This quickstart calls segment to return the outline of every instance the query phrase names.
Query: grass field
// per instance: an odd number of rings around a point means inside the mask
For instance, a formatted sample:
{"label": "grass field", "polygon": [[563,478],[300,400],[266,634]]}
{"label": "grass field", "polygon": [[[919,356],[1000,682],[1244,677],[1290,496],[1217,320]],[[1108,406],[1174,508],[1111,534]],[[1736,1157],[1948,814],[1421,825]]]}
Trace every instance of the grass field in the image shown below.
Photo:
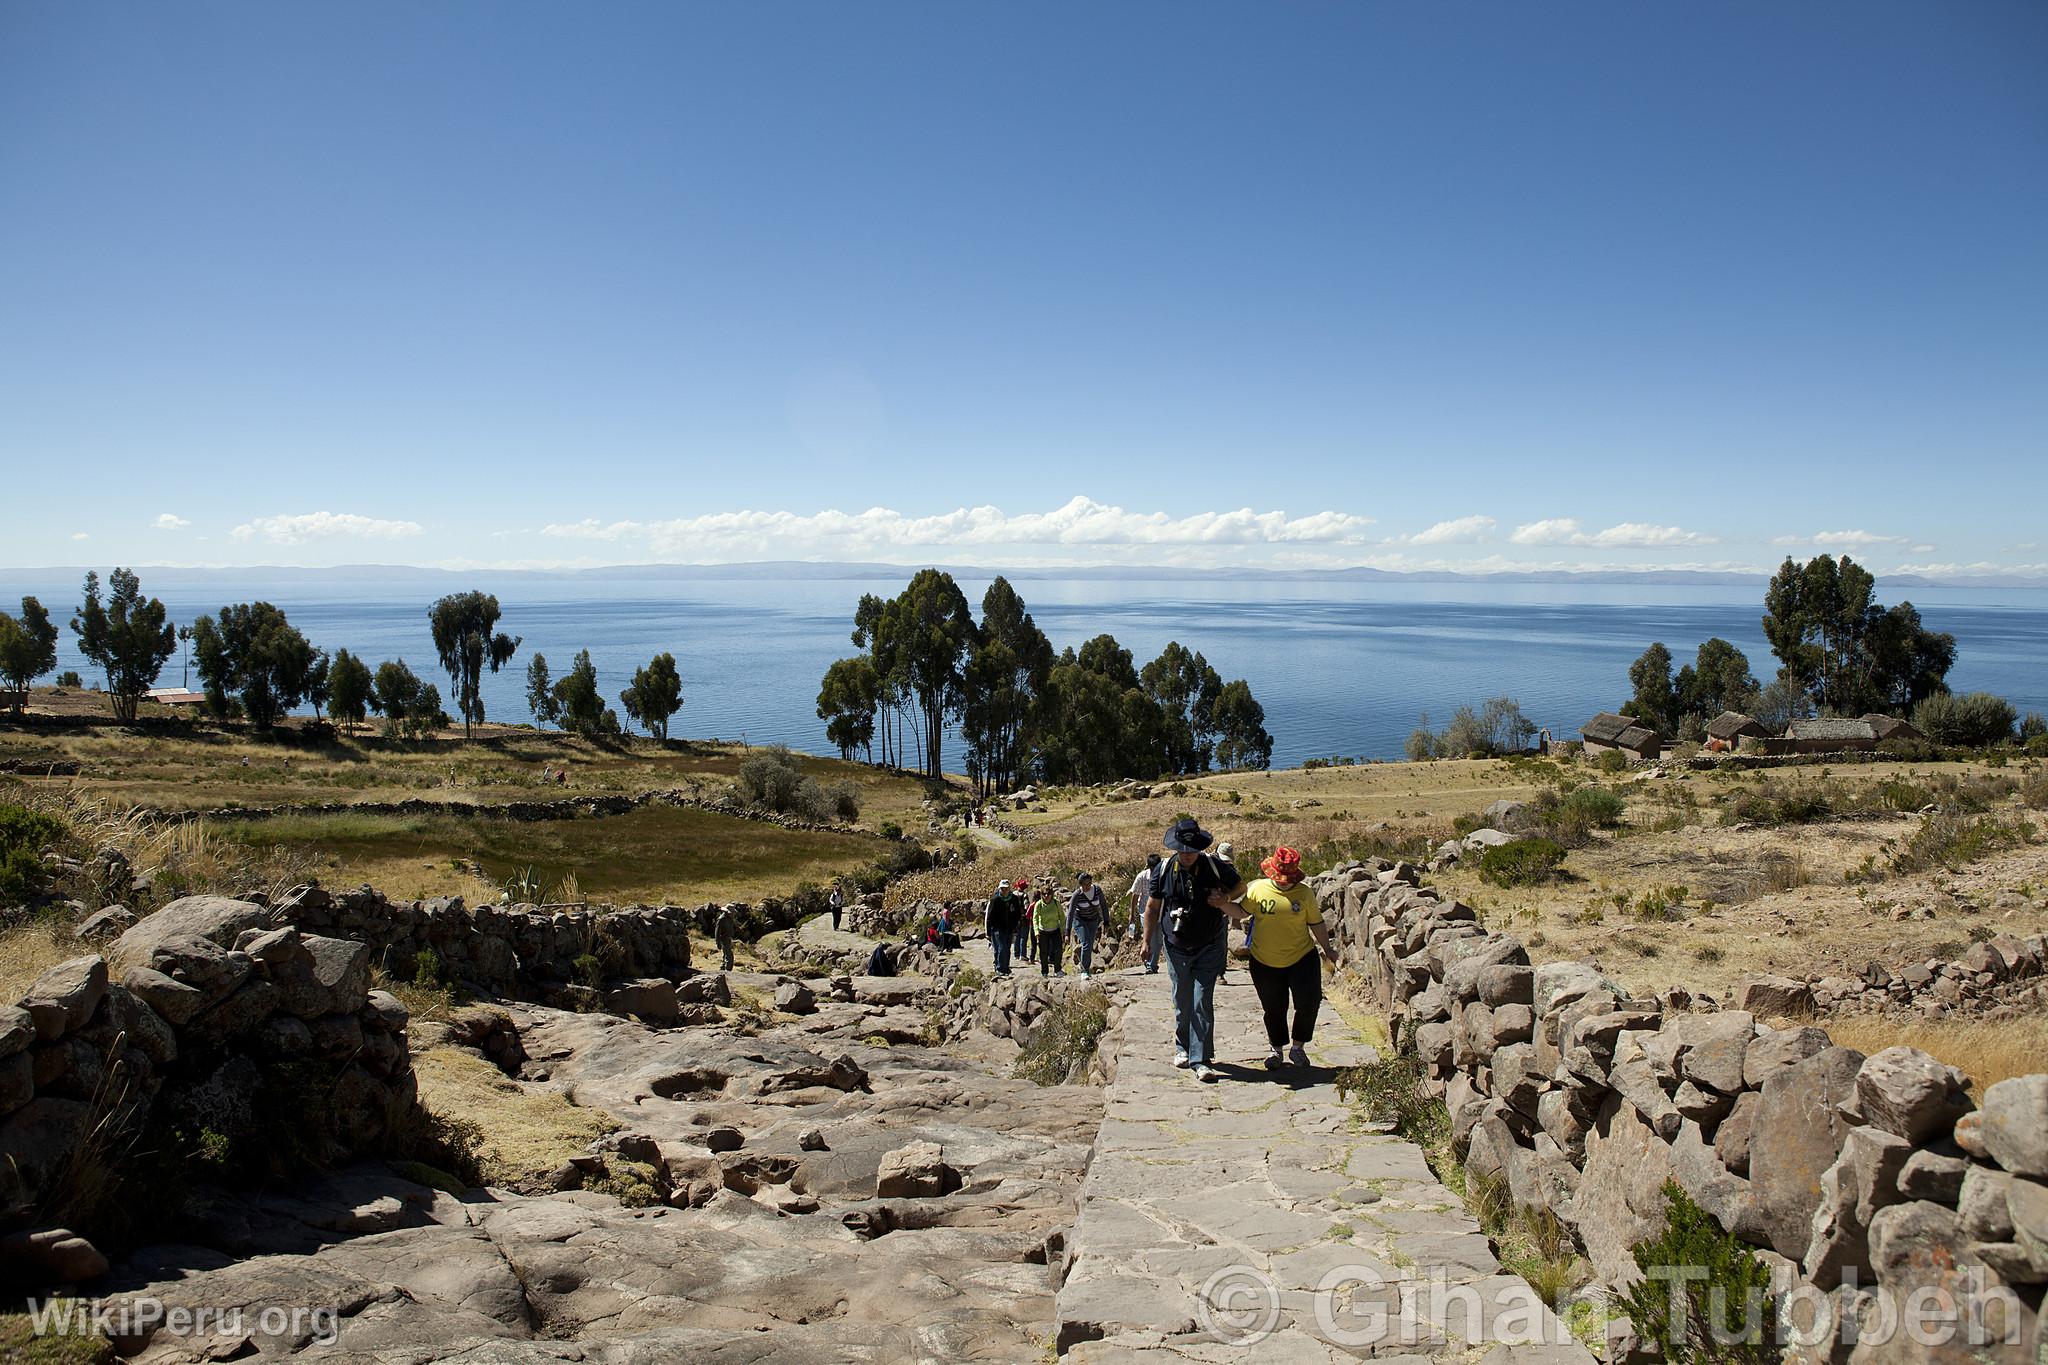
{"label": "grass field", "polygon": [[529,871],[536,877],[542,899],[560,899],[572,887],[580,898],[613,903],[753,900],[786,893],[801,882],[825,883],[874,859],[879,845],[875,839],[834,833],[789,831],[767,823],[655,804],[619,816],[529,823],[480,818],[407,817],[379,814],[287,815],[250,823],[222,822],[219,834],[260,851],[278,850],[303,856],[323,882],[335,885],[371,884],[395,897],[457,894],[494,901],[508,879]]}

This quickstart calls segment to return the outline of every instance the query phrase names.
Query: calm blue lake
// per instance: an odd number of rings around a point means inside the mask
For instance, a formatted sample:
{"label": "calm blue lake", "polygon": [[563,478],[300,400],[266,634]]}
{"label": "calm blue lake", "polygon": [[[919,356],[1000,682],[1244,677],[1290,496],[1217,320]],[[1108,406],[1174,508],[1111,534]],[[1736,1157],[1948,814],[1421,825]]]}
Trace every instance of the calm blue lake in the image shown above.
{"label": "calm blue lake", "polygon": [[[1287,581],[1149,583],[1019,578],[1015,585],[1057,647],[1110,631],[1143,663],[1174,638],[1202,651],[1226,678],[1245,677],[1266,709],[1278,766],[1332,754],[1392,758],[1424,712],[1440,723],[1458,703],[1512,695],[1535,722],[1568,735],[1590,714],[1627,698],[1626,668],[1649,642],[1661,639],[1684,662],[1701,640],[1718,634],[1745,649],[1760,677],[1775,671],[1760,629],[1762,587]],[[674,732],[828,751],[813,707],[820,674],[833,659],[850,653],[851,611],[863,592],[895,593],[907,580],[677,581],[401,574],[370,584],[295,573],[144,571],[143,584],[183,621],[233,600],[271,599],[322,648],[347,647],[371,662],[400,657],[442,686],[426,620],[426,604],[444,592],[472,585],[498,594],[505,628],[525,640],[512,666],[485,681],[490,718],[524,721],[523,673],[532,652],[544,651],[558,676],[581,647],[590,649],[606,696],[615,697],[636,666],[663,649],[676,654],[686,690]],[[1929,625],[1959,638],[1953,687],[1999,692],[2023,711],[2048,711],[2048,589],[1922,588],[1909,593]],[[76,575],[0,572],[0,605],[32,592],[66,622],[79,594]],[[89,674],[66,629],[60,666]],[[987,580],[961,580],[977,604]],[[176,659],[161,681],[181,681]]]}

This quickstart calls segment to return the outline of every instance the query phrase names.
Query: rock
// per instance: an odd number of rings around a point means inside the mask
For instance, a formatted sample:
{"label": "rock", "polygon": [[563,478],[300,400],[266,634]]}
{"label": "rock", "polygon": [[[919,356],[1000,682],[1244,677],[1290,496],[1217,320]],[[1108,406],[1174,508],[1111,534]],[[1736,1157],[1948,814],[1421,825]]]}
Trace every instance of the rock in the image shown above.
{"label": "rock", "polygon": [[159,946],[178,939],[195,938],[206,940],[223,949],[230,948],[244,930],[263,927],[269,915],[262,906],[247,901],[215,896],[193,896],[171,902],[123,933],[113,946],[111,955],[124,965],[148,965],[152,954]]}
{"label": "rock", "polygon": [[1963,1234],[1972,1240],[1987,1242],[2005,1242],[2014,1240],[2014,1226],[2008,1208],[2008,1189],[2014,1178],[2007,1173],[1979,1166],[1972,1168],[1963,1182],[1957,1209],[1958,1226]]}
{"label": "rock", "polygon": [[2048,1277],[2048,1187],[2026,1178],[2013,1177],[2006,1188],[2008,1218],[2014,1230],[2014,1239],[2025,1252],[2037,1274],[2031,1283]]}
{"label": "rock", "polygon": [[791,1014],[804,1015],[815,1013],[817,1007],[815,995],[802,981],[787,981],[777,988],[774,998],[774,1006],[777,1011]]}
{"label": "rock", "polygon": [[1551,962],[1536,967],[1533,979],[1533,1003],[1538,1015],[1547,1015],[1594,991],[1609,987],[1610,983],[1594,968],[1580,962]]}
{"label": "rock", "polygon": [[679,1019],[679,1003],[677,991],[663,979],[642,979],[623,983],[605,993],[607,1008],[611,1013],[625,1015],[658,1025],[673,1025]]}
{"label": "rock", "polygon": [[1759,1089],[1772,1073],[1822,1052],[1832,1044],[1825,1031],[1815,1026],[1804,1026],[1786,1030],[1762,1029],[1744,1051],[1743,1082],[1746,1088]]}
{"label": "rock", "polygon": [[38,1039],[34,1018],[27,1011],[14,1005],[0,1005],[0,1059],[20,1052]]}
{"label": "rock", "polygon": [[1533,1006],[1534,998],[1535,970],[1527,965],[1508,963],[1494,963],[1480,969],[1477,978],[1479,997],[1483,1003],[1493,1007],[1510,1005]]}
{"label": "rock", "polygon": [[1754,1117],[1761,1096],[1755,1091],[1745,1091],[1735,1099],[1732,1110],[1722,1119],[1716,1131],[1714,1143],[1716,1155],[1733,1174],[1748,1176],[1750,1168]]}
{"label": "rock", "polygon": [[99,1277],[109,1270],[109,1260],[88,1240],[63,1227],[13,1232],[0,1240],[0,1266],[7,1268],[9,1280],[29,1284],[73,1284]]}
{"label": "rock", "polygon": [[124,906],[116,904],[107,907],[91,915],[79,923],[75,931],[76,937],[83,942],[93,942],[109,938],[116,938],[138,922],[137,916]]}
{"label": "rock", "polygon": [[1970,1156],[1980,1160],[1990,1160],[1989,1148],[1984,1143],[1982,1131],[1983,1111],[1973,1111],[1958,1117],[1951,1134],[1951,1138],[1959,1148]]}
{"label": "rock", "polygon": [[1958,1202],[1962,1185],[1972,1163],[1962,1157],[1948,1156],[1924,1148],[1909,1156],[1899,1175],[1898,1191],[1907,1200],[1924,1200],[1953,1206]]}
{"label": "rock", "polygon": [[1985,1090],[1981,1124],[1981,1141],[1986,1150],[2005,1170],[2039,1180],[2048,1179],[2048,1075],[2035,1074],[1998,1081]]}
{"label": "rock", "polygon": [[122,978],[122,986],[173,1026],[185,1024],[209,1003],[205,992],[149,968],[135,967],[128,970]]}
{"label": "rock", "polygon": [[[1965,1079],[1959,1071],[1914,1048],[1893,1045],[1867,1058],[1857,1076],[1856,1093],[1862,1112],[1870,1124],[1914,1143],[1951,1130],[1955,1119],[1970,1108]],[[2048,1145],[2048,1130],[2036,1135]]]}
{"label": "rock", "polygon": [[1765,975],[1740,982],[1738,997],[1742,1009],[1758,1016],[1795,1017],[1811,1015],[1814,1009],[1814,1001],[1811,989],[1806,983],[1782,976]]}
{"label": "rock", "polygon": [[1746,1011],[1731,1010],[1679,1016],[1671,1025],[1685,1045],[1679,1064],[1680,1074],[1688,1080],[1730,1097],[1743,1090],[1746,1052],[1754,1036],[1754,1016]]}
{"label": "rock", "polygon": [[38,1037],[42,1042],[51,1042],[84,1026],[106,994],[108,979],[106,961],[95,954],[71,959],[48,969],[34,980],[19,1003],[33,1019]]}
{"label": "rock", "polygon": [[742,1133],[735,1127],[724,1125],[707,1129],[701,1134],[702,1140],[708,1150],[715,1153],[737,1150],[743,1145],[744,1139]]}
{"label": "rock", "polygon": [[812,1127],[801,1131],[798,1136],[798,1145],[801,1151],[821,1151],[828,1150],[826,1141],[820,1129]]}
{"label": "rock", "polygon": [[1719,1121],[1731,1111],[1734,1101],[1726,1095],[1703,1087],[1687,1079],[1672,1096],[1672,1105],[1683,1117],[1712,1130]]}
{"label": "rock", "polygon": [[722,1007],[730,1006],[732,999],[730,987],[725,974],[718,972],[701,974],[687,979],[678,984],[675,989],[676,1000],[683,1004],[707,1004]]}
{"label": "rock", "polygon": [[1532,1118],[1537,1116],[1540,1097],[1548,1080],[1536,1067],[1533,1048],[1530,1044],[1517,1042],[1497,1048],[1492,1061],[1492,1084],[1494,1095],[1509,1107]]}
{"label": "rock", "polygon": [[943,1159],[943,1149],[937,1142],[919,1141],[891,1151],[882,1158],[878,1172],[876,1198],[911,1198],[940,1196],[959,1186],[959,1175]]}
{"label": "rock", "polygon": [[1777,1071],[1763,1085],[1753,1121],[1753,1132],[1767,1136],[1750,1144],[1750,1175],[1772,1248],[1794,1261],[1804,1259],[1820,1194],[1820,1177],[1835,1163],[1850,1125],[1838,1106],[1852,1095],[1865,1057],[1851,1048],[1832,1047],[1805,1060]]}
{"label": "rock", "polygon": [[1617,1284],[1632,1282],[1640,1274],[1631,1253],[1634,1246],[1660,1231],[1667,1224],[1663,1183],[1673,1171],[1671,1148],[1642,1119],[1633,1105],[1617,1095],[1609,1098],[1586,1137],[1584,1171],[1574,1207],[1586,1253],[1602,1279]]}

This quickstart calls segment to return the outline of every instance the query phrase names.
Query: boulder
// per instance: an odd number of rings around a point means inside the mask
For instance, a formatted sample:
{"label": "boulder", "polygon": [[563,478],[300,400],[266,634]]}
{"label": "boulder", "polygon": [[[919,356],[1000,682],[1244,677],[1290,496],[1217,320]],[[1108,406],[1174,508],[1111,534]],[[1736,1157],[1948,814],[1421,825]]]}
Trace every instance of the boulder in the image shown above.
{"label": "boulder", "polygon": [[943,1147],[931,1141],[919,1141],[891,1151],[883,1156],[878,1170],[876,1198],[914,1198],[939,1196],[959,1187],[959,1174],[943,1160]]}
{"label": "boulder", "polygon": [[1746,1052],[1754,1036],[1754,1015],[1740,1009],[1679,1016],[1671,1025],[1685,1046],[1679,1061],[1680,1074],[1686,1079],[1729,1097],[1743,1090]]}
{"label": "boulder", "polygon": [[89,916],[78,924],[75,931],[76,937],[82,942],[94,942],[104,939],[117,938],[138,922],[137,916],[124,906],[116,904],[107,907]]}
{"label": "boulder", "polygon": [[150,968],[135,967],[128,970],[122,978],[121,985],[172,1025],[182,1025],[196,1015],[208,1002],[207,994]]}
{"label": "boulder", "polygon": [[1785,1030],[1761,1029],[1744,1051],[1743,1082],[1746,1088],[1759,1089],[1771,1074],[1821,1052],[1832,1045],[1826,1031],[1814,1026],[1802,1026]]}
{"label": "boulder", "polygon": [[774,1007],[777,1011],[793,1014],[806,1015],[816,1012],[816,996],[804,982],[791,980],[782,983],[775,992]]}
{"label": "boulder", "polygon": [[1923,1200],[1950,1205],[1958,1203],[1963,1182],[1973,1164],[1963,1157],[1945,1155],[1929,1149],[1921,1149],[1909,1156],[1899,1175],[1898,1191],[1907,1200]]}
{"label": "boulder", "polygon": [[643,979],[621,983],[605,993],[607,1009],[613,1014],[626,1015],[657,1025],[670,1025],[678,1023],[680,1008],[676,990],[663,979]]}
{"label": "boulder", "polygon": [[[1867,1058],[1857,1076],[1856,1093],[1860,1108],[1869,1124],[1914,1143],[1951,1130],[1955,1119],[1970,1108],[1965,1078],[1958,1070],[1915,1048],[1894,1045]],[[2048,1132],[2041,1139],[2048,1144]]]}
{"label": "boulder", "polygon": [[1616,1287],[1635,1282],[1641,1275],[1631,1253],[1635,1244],[1655,1235],[1667,1223],[1662,1183],[1673,1174],[1671,1147],[1644,1122],[1633,1105],[1615,1095],[1608,1100],[1586,1136],[1584,1169],[1574,1209],[1587,1255],[1601,1279]]}
{"label": "boulder", "polygon": [[691,977],[679,983],[675,988],[675,996],[678,1002],[684,1004],[706,1004],[723,1007],[730,1006],[732,999],[730,987],[725,974],[717,971]]}
{"label": "boulder", "polygon": [[1511,963],[1495,963],[1481,969],[1477,978],[1480,999],[1489,1006],[1498,1007],[1508,1005],[1533,1006],[1535,970],[1527,965]]}
{"label": "boulder", "polygon": [[1956,1146],[1969,1156],[1981,1160],[1990,1160],[1989,1148],[1984,1144],[1982,1129],[1983,1111],[1971,1111],[1958,1118],[1952,1130],[1951,1137]]}
{"label": "boulder", "polygon": [[2006,1188],[2008,1218],[2014,1230],[2014,1239],[2026,1255],[2034,1274],[2027,1282],[2038,1283],[2048,1278],[2048,1186],[2025,1178],[2012,1178]]}
{"label": "boulder", "polygon": [[1568,961],[1545,963],[1535,968],[1533,979],[1533,1003],[1538,1015],[1546,1015],[1591,993],[1612,986],[1597,970],[1584,963]]}
{"label": "boulder", "polygon": [[1791,1260],[1803,1260],[1820,1194],[1820,1177],[1836,1162],[1850,1125],[1839,1106],[1853,1095],[1864,1057],[1853,1049],[1832,1047],[1769,1076],[1762,1088],[1753,1121],[1754,1133],[1767,1136],[1750,1144],[1750,1175],[1771,1247]]}
{"label": "boulder", "polygon": [[216,896],[190,896],[173,901],[125,931],[115,943],[111,955],[120,963],[148,965],[155,948],[176,939],[200,938],[224,949],[231,948],[243,931],[261,927],[268,921],[268,911],[253,902]]}
{"label": "boulder", "polygon": [[109,1260],[88,1240],[64,1227],[16,1231],[0,1239],[0,1264],[11,1281],[28,1284],[73,1284],[96,1278],[109,1270]]}
{"label": "boulder", "polygon": [[37,1036],[42,1042],[51,1042],[84,1026],[105,996],[109,984],[106,962],[95,953],[71,959],[48,969],[34,980],[20,1001],[20,1006],[33,1020]]}
{"label": "boulder", "polygon": [[2008,1208],[2008,1190],[2014,1179],[2008,1173],[1979,1166],[1972,1168],[1963,1181],[1957,1208],[1958,1225],[1963,1235],[1972,1240],[1986,1242],[2004,1242],[2013,1240],[2014,1227]]}
{"label": "boulder", "polygon": [[1756,1016],[1795,1017],[1811,1015],[1815,1009],[1812,989],[1804,982],[1781,976],[1765,975],[1745,980],[1740,984],[1737,995],[1742,1009]]}
{"label": "boulder", "polygon": [[1996,1082],[1985,1090],[1980,1133],[1983,1147],[2005,1170],[2037,1180],[2048,1180],[2048,1075],[2034,1074]]}
{"label": "boulder", "polygon": [[798,1136],[798,1145],[801,1151],[821,1151],[828,1150],[826,1141],[821,1130],[814,1126],[801,1131]]}
{"label": "boulder", "polygon": [[1755,1113],[1761,1098],[1757,1091],[1745,1091],[1736,1098],[1732,1108],[1716,1128],[1714,1143],[1716,1155],[1733,1174],[1748,1176],[1750,1168]]}

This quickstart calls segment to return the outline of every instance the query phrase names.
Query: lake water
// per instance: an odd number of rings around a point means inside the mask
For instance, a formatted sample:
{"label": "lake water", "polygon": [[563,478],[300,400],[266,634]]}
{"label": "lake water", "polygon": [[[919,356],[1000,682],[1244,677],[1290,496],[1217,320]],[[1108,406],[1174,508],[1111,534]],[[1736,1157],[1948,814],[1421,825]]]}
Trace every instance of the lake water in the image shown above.
{"label": "lake water", "polygon": [[[1626,667],[1652,640],[1662,640],[1683,663],[1700,641],[1718,634],[1741,647],[1764,678],[1776,669],[1760,630],[1762,587],[1303,581],[1199,581],[1187,585],[1024,578],[1014,583],[1057,648],[1109,631],[1143,664],[1173,638],[1203,652],[1226,678],[1245,677],[1264,706],[1280,767],[1331,754],[1394,758],[1424,712],[1440,724],[1458,704],[1511,695],[1533,721],[1569,736],[1588,715],[1627,699]],[[437,595],[469,585],[495,592],[505,612],[501,627],[524,638],[513,664],[484,683],[489,718],[526,721],[522,676],[533,651],[545,652],[558,677],[581,647],[590,649],[605,696],[615,699],[636,666],[663,649],[676,654],[686,699],[673,733],[784,744],[828,753],[814,704],[821,673],[832,660],[851,653],[851,611],[863,592],[897,593],[909,573],[886,580],[662,580],[420,575],[363,584],[304,573],[144,571],[142,584],[183,622],[232,600],[270,599],[321,648],[347,647],[371,663],[401,657],[450,694],[432,648],[425,608]],[[1929,626],[1956,635],[1960,654],[1949,681],[1958,690],[1989,689],[2024,710],[2048,711],[2048,589],[1922,588],[1909,593]],[[32,592],[66,622],[79,594],[76,574],[0,572],[0,605]],[[64,630],[60,666],[92,675]],[[987,580],[961,579],[976,604]],[[182,680],[175,657],[160,681]],[[956,737],[948,766],[961,764]]]}

